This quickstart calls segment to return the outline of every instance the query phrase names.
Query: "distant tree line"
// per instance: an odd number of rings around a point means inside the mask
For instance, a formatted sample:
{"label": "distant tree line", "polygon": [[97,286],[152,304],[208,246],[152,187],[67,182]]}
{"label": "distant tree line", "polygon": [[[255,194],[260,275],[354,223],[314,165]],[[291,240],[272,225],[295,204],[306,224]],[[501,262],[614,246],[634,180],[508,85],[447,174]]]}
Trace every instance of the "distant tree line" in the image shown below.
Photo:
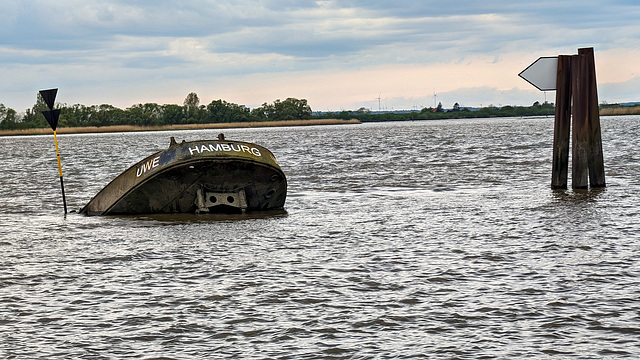
{"label": "distant tree line", "polygon": [[[441,103],[435,108],[424,108],[420,111],[375,113],[363,107],[355,111],[328,112],[314,115],[306,99],[288,98],[284,100],[276,100],[272,103],[264,103],[258,107],[251,109],[245,106],[227,102],[223,100],[214,100],[206,105],[201,105],[197,94],[192,92],[185,99],[182,105],[172,104],[159,105],[155,103],[137,104],[125,109],[121,109],[107,104],[86,106],[79,104],[70,105],[64,104],[56,104],[61,110],[58,127],[108,126],[121,125],[150,126],[244,122],[286,120],[302,120],[316,118],[358,119],[363,122],[473,118],[537,116],[554,115],[554,104],[536,102],[531,106],[508,106],[496,107],[491,105],[473,111],[455,104],[452,109],[444,110]],[[41,112],[49,109],[39,94],[35,105],[22,115],[0,103],[0,130],[6,130],[36,128],[45,128],[49,126]]]}
{"label": "distant tree line", "polygon": [[[107,104],[86,106],[81,104],[68,105],[64,104],[57,104],[57,108],[61,109],[58,127],[72,127],[126,125],[147,126],[157,126],[179,124],[197,124],[287,120],[303,120],[312,118],[312,111],[306,99],[287,98],[286,100],[276,100],[272,103],[265,103],[261,106],[251,109],[245,106],[227,102],[223,100],[214,100],[206,105],[201,105],[197,93],[190,93],[185,99],[183,105],[172,104],[160,105],[155,103],[137,104],[125,109],[121,109]],[[15,110],[0,104],[0,130],[6,130],[36,128],[45,128],[49,126],[41,112],[49,109],[46,104],[38,93],[36,104],[30,109],[19,115]]]}
{"label": "distant tree line", "polygon": [[507,106],[497,107],[490,105],[473,111],[467,108],[462,108],[456,103],[453,108],[447,111],[445,111],[440,103],[436,108],[424,108],[420,111],[404,112],[391,112],[375,113],[365,108],[361,108],[355,111],[328,112],[321,115],[315,117],[346,119],[357,119],[363,122],[390,121],[421,120],[453,119],[474,118],[507,117],[539,116],[554,115],[555,109],[553,104],[548,102],[542,103],[536,102],[531,106],[527,107],[521,106]]}

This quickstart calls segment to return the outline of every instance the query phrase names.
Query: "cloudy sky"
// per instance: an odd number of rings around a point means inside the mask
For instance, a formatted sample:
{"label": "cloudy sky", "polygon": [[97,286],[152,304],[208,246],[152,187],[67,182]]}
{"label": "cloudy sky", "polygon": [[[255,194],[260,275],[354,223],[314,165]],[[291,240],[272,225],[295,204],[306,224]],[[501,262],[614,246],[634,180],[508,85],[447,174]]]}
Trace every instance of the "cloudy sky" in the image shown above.
{"label": "cloudy sky", "polygon": [[527,1],[469,0],[447,1],[415,0],[323,0],[137,0],[1,0],[0,11],[0,103],[21,112],[34,105],[38,89],[59,88],[57,101],[69,104],[110,104],[123,109],[137,103],[182,104],[187,94],[196,91],[203,105],[218,99],[252,107],[290,97],[307,99],[313,110],[369,109],[420,109],[441,101],[445,109],[457,102],[462,106],[529,105],[536,101],[554,101],[555,92],[542,93],[516,75],[539,57],[576,53],[579,47],[593,47],[595,51],[600,102],[640,101],[640,3],[636,0],[547,0]]}

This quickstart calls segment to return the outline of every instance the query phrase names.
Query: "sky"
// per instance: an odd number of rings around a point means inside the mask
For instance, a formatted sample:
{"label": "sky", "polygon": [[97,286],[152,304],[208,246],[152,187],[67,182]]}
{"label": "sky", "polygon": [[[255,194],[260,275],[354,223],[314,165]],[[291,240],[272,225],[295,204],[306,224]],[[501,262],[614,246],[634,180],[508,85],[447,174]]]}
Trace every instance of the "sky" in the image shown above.
{"label": "sky", "polygon": [[220,99],[252,108],[288,97],[307,100],[313,111],[355,110],[362,107],[374,110],[418,110],[441,103],[445,109],[457,102],[463,107],[529,105],[537,101],[555,102],[555,91],[541,92],[519,77],[519,73],[539,57],[576,54],[578,48],[594,47],[599,101],[611,103],[640,101],[640,8],[638,0],[539,0],[535,1],[463,0],[454,1],[408,0],[347,0],[343,1],[279,0],[1,0],[0,13],[0,103],[21,113],[35,104],[38,90],[58,88],[57,103],[93,105],[110,104],[123,109],[139,103],[182,104],[188,94],[195,91],[202,105]]}

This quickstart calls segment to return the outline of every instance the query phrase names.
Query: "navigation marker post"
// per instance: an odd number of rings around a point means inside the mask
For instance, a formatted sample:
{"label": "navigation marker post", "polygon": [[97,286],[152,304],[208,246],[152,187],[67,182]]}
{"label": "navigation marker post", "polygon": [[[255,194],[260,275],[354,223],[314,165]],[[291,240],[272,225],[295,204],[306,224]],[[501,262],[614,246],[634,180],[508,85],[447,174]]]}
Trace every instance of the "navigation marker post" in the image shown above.
{"label": "navigation marker post", "polygon": [[556,72],[558,65],[558,57],[540,57],[520,73],[518,75],[535,87],[541,91],[547,91],[556,90]]}
{"label": "navigation marker post", "polygon": [[56,131],[57,125],[59,118],[60,113],[60,109],[53,109],[58,89],[41,90],[39,92],[49,108],[49,111],[42,111],[45,118],[51,127],[53,131],[56,151],[62,195],[63,199],[64,213],[67,214],[66,196],[65,195],[63,176],[61,165],[60,153],[58,145]]}
{"label": "navigation marker post", "polygon": [[560,55],[556,57],[541,57],[520,73],[518,75],[541,91],[556,90],[556,97],[553,152],[552,185],[553,189],[567,189],[570,126],[573,128],[572,149],[572,187],[578,189],[587,189],[589,180],[592,187],[606,187],[602,149],[594,55],[593,48],[578,49],[578,55]]}

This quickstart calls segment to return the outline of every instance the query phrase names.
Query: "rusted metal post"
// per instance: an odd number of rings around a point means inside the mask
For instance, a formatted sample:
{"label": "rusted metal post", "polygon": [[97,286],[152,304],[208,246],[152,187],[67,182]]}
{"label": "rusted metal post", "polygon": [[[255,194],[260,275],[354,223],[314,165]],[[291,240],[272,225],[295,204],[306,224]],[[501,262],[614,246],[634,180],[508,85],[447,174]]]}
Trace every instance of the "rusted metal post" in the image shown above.
{"label": "rusted metal post", "polygon": [[593,48],[583,48],[578,50],[578,55],[583,58],[585,68],[582,69],[585,80],[583,87],[586,92],[585,97],[588,101],[586,118],[587,124],[587,156],[589,175],[589,182],[592,187],[606,187],[602,146],[597,89],[595,70],[595,61]]}
{"label": "rusted metal post", "polygon": [[551,185],[553,189],[567,189],[569,149],[569,143],[571,111],[571,88],[572,84],[571,79],[571,66],[572,56],[560,55],[558,59],[556,85],[556,101],[554,131],[553,157],[552,172],[552,183]]}
{"label": "rusted metal post", "polygon": [[588,142],[588,91],[586,91],[587,79],[585,75],[586,60],[586,56],[580,54],[572,56],[572,67],[571,65],[573,104],[572,131],[572,187],[576,189],[584,189],[588,188],[588,162],[587,158]]}

